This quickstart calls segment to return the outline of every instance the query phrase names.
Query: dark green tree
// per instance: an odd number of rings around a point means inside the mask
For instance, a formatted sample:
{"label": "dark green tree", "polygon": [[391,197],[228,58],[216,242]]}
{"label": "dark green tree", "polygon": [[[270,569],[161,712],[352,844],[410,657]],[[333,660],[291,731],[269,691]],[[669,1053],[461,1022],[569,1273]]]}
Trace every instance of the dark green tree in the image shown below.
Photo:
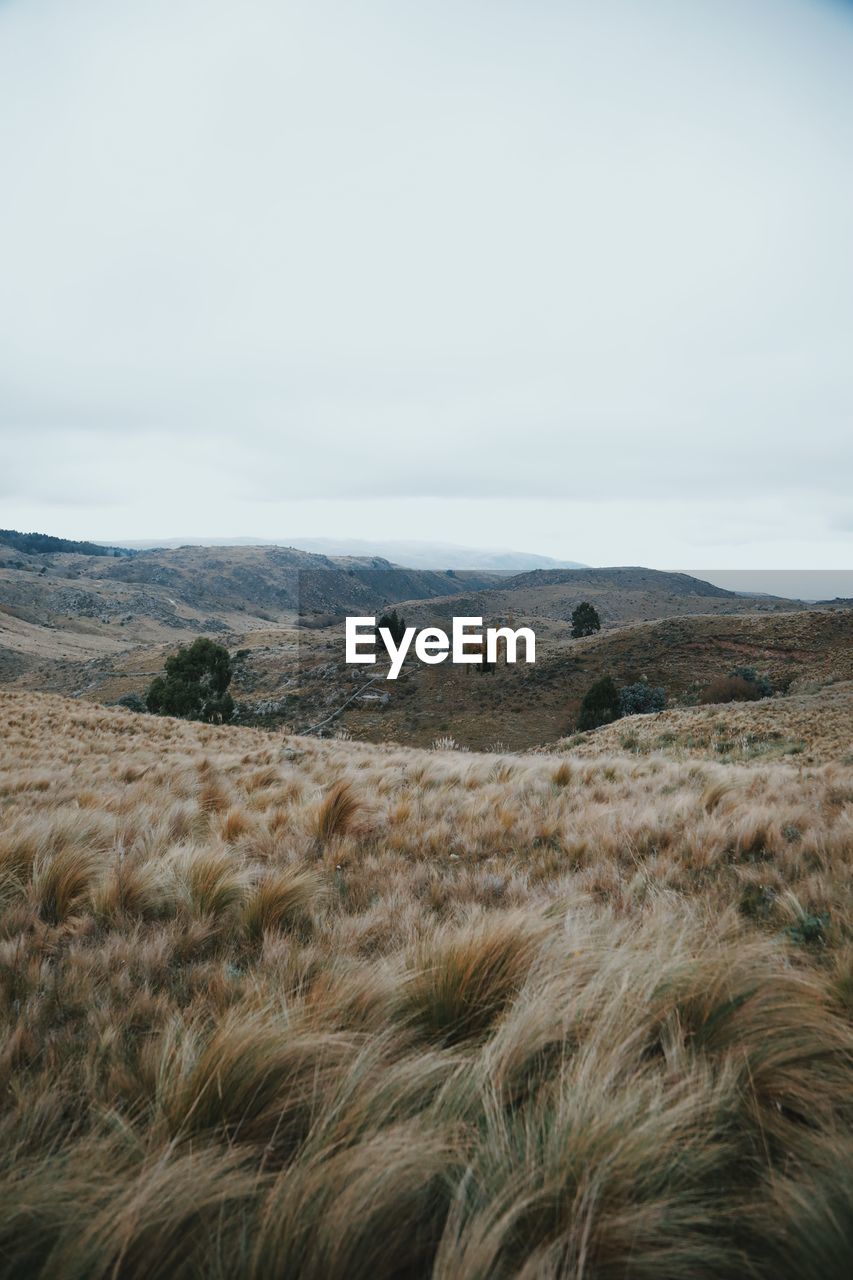
{"label": "dark green tree", "polygon": [[588,602],[582,602],[573,611],[571,616],[572,626],[571,634],[575,638],[589,636],[600,630],[601,626],[599,614],[592,604]]}
{"label": "dark green tree", "polygon": [[394,608],[390,614],[385,614],[380,617],[378,624],[378,628],[385,628],[389,631],[396,646],[399,646],[404,637],[406,627],[406,623],[404,618],[398,616],[396,608]]}
{"label": "dark green tree", "polygon": [[204,721],[210,723],[221,723],[230,719],[234,710],[233,698],[227,691],[232,678],[231,663],[227,648],[205,637],[197,638],[189,647],[182,647],[166,660],[164,676],[155,677],[146,694],[146,706],[150,712]]}
{"label": "dark green tree", "polygon": [[577,729],[582,731],[589,730],[614,721],[620,718],[620,706],[619,691],[611,677],[607,676],[594,683],[583,698],[578,718]]}

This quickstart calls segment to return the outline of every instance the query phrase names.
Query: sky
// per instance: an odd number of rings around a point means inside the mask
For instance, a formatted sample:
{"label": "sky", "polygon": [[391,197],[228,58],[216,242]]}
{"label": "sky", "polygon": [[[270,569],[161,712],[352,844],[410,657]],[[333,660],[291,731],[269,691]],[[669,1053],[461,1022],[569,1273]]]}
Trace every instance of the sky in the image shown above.
{"label": "sky", "polygon": [[822,0],[282,0],[0,0],[0,526],[107,540],[200,536],[410,538],[527,550],[588,563],[704,568],[853,568],[853,4]]}

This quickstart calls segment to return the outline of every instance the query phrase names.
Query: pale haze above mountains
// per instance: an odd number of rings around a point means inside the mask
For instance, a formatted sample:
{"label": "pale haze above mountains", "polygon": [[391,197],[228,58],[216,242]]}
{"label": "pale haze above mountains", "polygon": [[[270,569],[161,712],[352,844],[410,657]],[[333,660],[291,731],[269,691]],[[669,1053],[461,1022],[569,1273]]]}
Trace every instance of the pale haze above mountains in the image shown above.
{"label": "pale haze above mountains", "polygon": [[853,4],[829,0],[433,0],[428,4],[333,0],[145,0],[5,0],[0,5],[0,524],[99,541],[167,537],[178,528],[275,539],[283,528],[319,538],[530,547],[560,562],[843,569],[853,563],[853,164]]}

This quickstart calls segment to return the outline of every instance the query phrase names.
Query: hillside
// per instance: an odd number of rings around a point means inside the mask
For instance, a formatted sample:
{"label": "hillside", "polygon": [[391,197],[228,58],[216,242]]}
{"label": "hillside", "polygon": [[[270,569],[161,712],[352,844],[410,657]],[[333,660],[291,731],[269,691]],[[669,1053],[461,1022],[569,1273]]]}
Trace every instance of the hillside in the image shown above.
{"label": "hillside", "polygon": [[841,1280],[849,1253],[851,1126],[850,832],[853,770],[841,766],[731,765],[630,756],[513,758],[371,747],[154,719],[49,696],[1,691],[0,940],[3,1111],[0,1153],[0,1276],[43,1280],[296,1274],[316,1280],[584,1275],[593,1280],[752,1276],[757,1280]]}
{"label": "hillside", "polygon": [[[185,547],[174,550],[139,552],[132,559],[79,567],[83,575],[100,579],[166,586],[190,606],[252,612],[262,617],[270,609],[276,614],[341,614],[380,609],[391,602],[446,594],[450,578],[443,572],[402,568],[378,557],[363,559],[352,557],[333,558],[291,548],[269,547]],[[474,591],[495,581],[495,574],[464,573],[464,580]]]}
{"label": "hillside", "polygon": [[[597,677],[609,673],[621,686],[643,678],[665,687],[671,702],[695,699],[698,689],[737,666],[754,666],[782,691],[853,678],[853,614],[849,611],[798,611],[792,614],[686,617],[622,626],[582,640],[551,638],[541,643],[535,667],[501,665],[488,674],[451,666],[425,667],[410,659],[397,682],[371,681],[378,668],[349,667],[343,661],[343,637],[339,627],[310,630],[276,627],[223,636],[236,658],[233,692],[244,720],[302,728],[322,722],[346,702],[345,710],[327,724],[327,733],[344,728],[359,739],[429,746],[435,738],[450,734],[462,745],[484,750],[496,743],[513,751],[559,740],[568,732],[578,701]],[[69,633],[27,627],[22,622],[0,621],[6,645],[26,646],[28,666],[10,670],[7,679],[19,687],[67,693],[112,703],[130,692],[144,693],[175,642],[125,648],[98,637],[99,651],[73,649]],[[36,639],[49,646],[33,657]]]}
{"label": "hillside", "polygon": [[540,570],[516,575],[494,587],[427,601],[414,601],[404,606],[406,617],[419,626],[444,625],[454,615],[472,615],[495,619],[514,618],[517,626],[522,620],[536,626],[545,636],[568,637],[572,610],[583,601],[590,601],[599,612],[604,630],[628,623],[709,613],[732,614],[786,612],[805,606],[797,602],[769,596],[750,596],[728,591],[689,575],[642,568],[617,567],[604,569]]}
{"label": "hillside", "polygon": [[564,747],[575,757],[593,757],[613,751],[642,755],[654,753],[677,759],[713,759],[744,764],[786,759],[801,765],[839,760],[853,766],[853,680],[845,680],[816,690],[748,703],[671,708],[655,714],[630,716],[591,732],[576,734],[557,746]]}
{"label": "hillside", "polygon": [[[343,640],[336,630],[295,636],[288,647],[271,635],[255,634],[256,644],[242,654],[235,680],[235,695],[249,712],[273,706],[278,719],[298,728],[319,722],[360,688],[365,689],[330,727],[344,727],[355,736],[373,741],[392,740],[425,746],[444,734],[450,734],[462,745],[484,750],[497,742],[507,749],[522,749],[564,737],[575,705],[596,678],[609,673],[621,686],[643,678],[665,687],[671,700],[694,699],[699,688],[736,666],[751,665],[770,677],[777,688],[795,690],[801,683],[853,679],[853,615],[849,612],[798,612],[763,615],[687,617],[627,625],[581,640],[554,640],[541,645],[535,667],[500,665],[488,674],[447,664],[427,668],[410,659],[398,681],[367,684],[375,669],[348,667],[343,661]],[[128,683],[111,675],[97,696],[108,697],[127,691]],[[103,670],[116,672],[116,663],[106,662]]]}
{"label": "hillside", "polygon": [[[144,552],[121,558],[60,553],[27,555],[13,551],[0,558],[0,680],[45,669],[45,686],[72,689],[82,678],[82,670],[64,685],[61,671],[50,667],[51,661],[82,664],[116,652],[168,642],[177,643],[197,633],[239,635],[272,624],[288,629],[299,622],[314,624],[350,613],[381,612],[391,601],[445,594],[450,579],[443,573],[401,569],[381,560],[332,559],[305,552],[274,547],[185,548]],[[474,589],[494,583],[497,575],[460,573],[453,580],[468,583]]]}
{"label": "hillside", "polygon": [[[596,672],[607,671],[626,683],[644,673],[680,698],[699,682],[755,656],[785,683],[798,676],[820,679],[845,669],[828,654],[834,642],[824,622],[810,641],[797,647],[799,603],[739,596],[687,575],[634,568],[535,571],[514,576],[459,571],[452,574],[398,568],[380,560],[335,559],[285,547],[191,547],[143,552],[121,559],[63,554],[32,555],[0,568],[0,682],[112,701],[128,693],[143,692],[171,649],[201,633],[221,638],[240,657],[234,689],[244,716],[307,726],[323,720],[360,688],[366,672],[344,667],[341,619],[347,613],[377,615],[395,603],[412,625],[447,624],[454,613],[483,616],[487,624],[508,620],[536,627],[540,654],[535,671],[499,670],[481,682],[458,670],[411,671],[411,677],[353,700],[342,722],[357,736],[428,745],[436,735],[453,731],[463,743],[483,748],[498,741],[515,748],[556,740],[567,731],[569,705],[582,695]],[[591,598],[602,615],[603,634],[580,644],[571,639],[569,618],[577,602]],[[851,614],[837,610],[842,632]],[[449,582],[465,594],[445,595]]]}

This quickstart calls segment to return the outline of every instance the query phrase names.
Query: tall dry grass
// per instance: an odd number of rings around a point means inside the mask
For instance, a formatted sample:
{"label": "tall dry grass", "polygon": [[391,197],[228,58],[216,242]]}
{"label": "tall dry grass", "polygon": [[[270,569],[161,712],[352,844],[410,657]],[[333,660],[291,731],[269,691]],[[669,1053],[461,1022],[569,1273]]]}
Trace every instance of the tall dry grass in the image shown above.
{"label": "tall dry grass", "polygon": [[847,1277],[853,1252],[850,854],[853,850],[853,773],[847,765],[733,764],[643,756],[505,758],[311,741],[134,716],[47,697],[0,693],[0,778],[0,1276],[127,1277],[490,1278]]}

